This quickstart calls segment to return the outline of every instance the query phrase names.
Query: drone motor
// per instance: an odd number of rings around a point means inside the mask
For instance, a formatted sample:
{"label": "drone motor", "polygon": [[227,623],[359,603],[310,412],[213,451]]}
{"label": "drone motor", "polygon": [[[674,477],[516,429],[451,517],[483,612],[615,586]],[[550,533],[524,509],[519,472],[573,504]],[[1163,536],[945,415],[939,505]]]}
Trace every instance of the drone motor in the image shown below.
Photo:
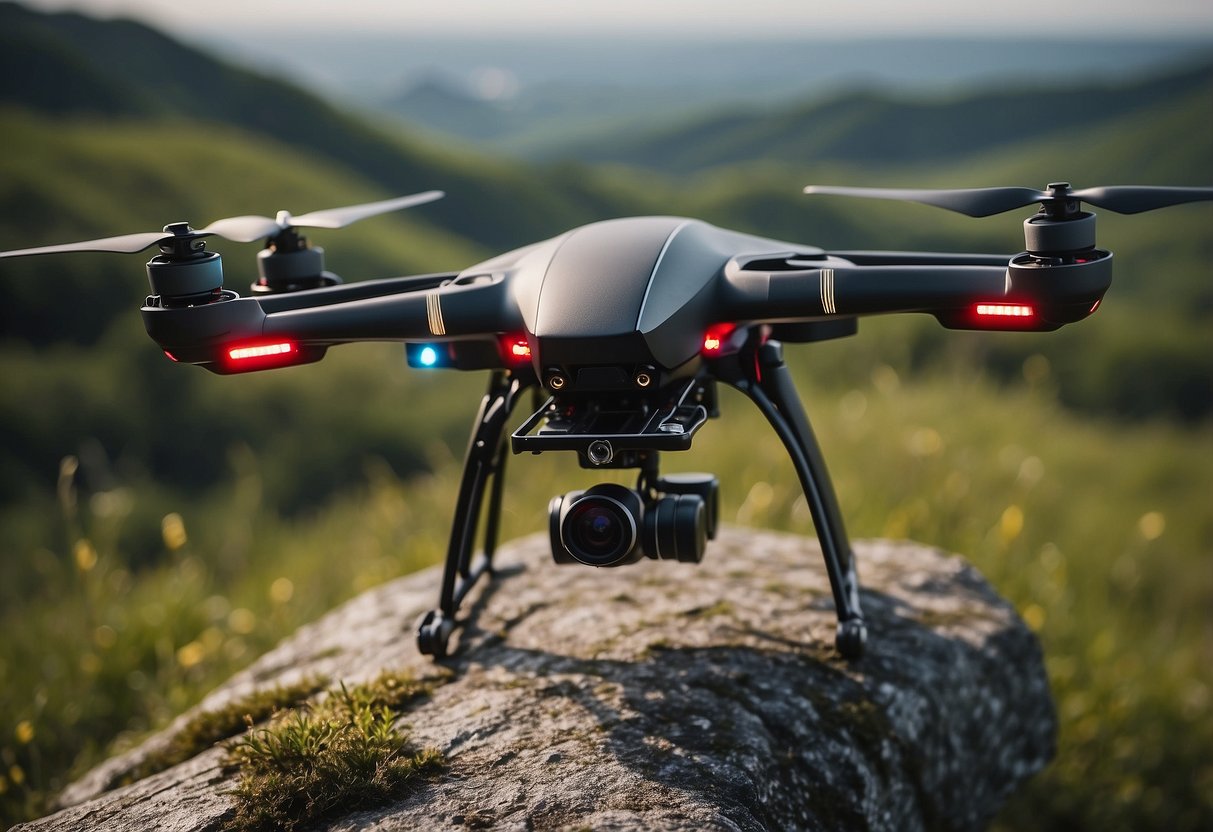
{"label": "drone motor", "polygon": [[257,255],[258,280],[250,285],[251,292],[258,295],[292,292],[338,285],[343,281],[335,273],[325,271],[324,248],[313,245],[290,224],[290,217],[281,211],[277,221],[284,226],[281,231],[269,238],[265,247]]}
{"label": "drone motor", "polygon": [[152,296],[162,308],[183,308],[206,304],[223,298],[223,272],[221,256],[216,252],[206,250],[202,236],[185,221],[164,225],[164,239],[159,241],[160,252],[145,265]]}

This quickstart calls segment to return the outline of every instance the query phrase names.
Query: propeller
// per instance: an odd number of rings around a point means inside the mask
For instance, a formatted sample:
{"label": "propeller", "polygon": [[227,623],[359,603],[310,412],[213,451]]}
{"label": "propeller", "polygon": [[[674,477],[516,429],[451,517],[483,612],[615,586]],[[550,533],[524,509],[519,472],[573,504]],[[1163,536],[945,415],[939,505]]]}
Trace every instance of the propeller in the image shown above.
{"label": "propeller", "polygon": [[294,217],[285,211],[280,211],[275,219],[254,215],[247,215],[217,220],[204,228],[195,231],[182,222],[166,226],[163,231],[131,234],[93,240],[0,252],[0,258],[85,251],[125,253],[134,253],[171,241],[190,241],[209,236],[219,236],[232,241],[245,243],[276,236],[290,228],[303,227],[337,229],[376,215],[428,203],[444,197],[443,191],[433,190],[388,200],[317,211]]}
{"label": "propeller", "polygon": [[1051,207],[1079,201],[1121,214],[1133,214],[1184,203],[1213,200],[1213,188],[1203,187],[1136,186],[1108,186],[1073,190],[1068,182],[1049,183],[1046,190],[1017,187],[1002,187],[963,189],[892,189],[809,185],[803,189],[806,194],[825,194],[915,202],[939,207],[973,217],[986,217],[1036,203]]}
{"label": "propeller", "polygon": [[0,252],[0,258],[18,257],[22,256],[74,252],[98,252],[133,253],[141,251],[160,242],[170,239],[176,235],[162,231],[131,234],[73,243],[29,248]]}
{"label": "propeller", "polygon": [[254,215],[248,215],[218,220],[200,230],[198,234],[213,234],[238,242],[250,242],[275,236],[286,229],[302,227],[332,229],[341,228],[365,218],[427,203],[444,197],[443,191],[435,190],[377,202],[361,204],[312,212],[296,217],[285,211],[279,211],[275,219]]}

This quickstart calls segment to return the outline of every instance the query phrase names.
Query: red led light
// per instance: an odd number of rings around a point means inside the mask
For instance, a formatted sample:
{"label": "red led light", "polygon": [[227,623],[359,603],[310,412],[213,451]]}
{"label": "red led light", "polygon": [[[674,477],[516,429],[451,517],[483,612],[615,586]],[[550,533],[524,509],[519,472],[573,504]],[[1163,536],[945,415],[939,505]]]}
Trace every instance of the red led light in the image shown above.
{"label": "red led light", "polygon": [[702,351],[705,356],[711,357],[720,356],[729,338],[735,328],[731,325],[716,325],[708,329],[704,336],[702,344]]}
{"label": "red led light", "polygon": [[524,335],[507,335],[500,338],[501,348],[507,361],[517,364],[522,364],[530,361],[532,357],[531,346]]}
{"label": "red led light", "polygon": [[[211,369],[222,374],[252,372],[275,369],[315,362],[321,359],[325,353],[325,346],[308,344],[293,340],[275,341],[260,339],[225,344],[212,355]],[[188,361],[197,361],[191,357]]]}
{"label": "red led light", "polygon": [[1099,307],[1102,301],[1102,297],[1101,299],[1095,301],[1091,307],[1088,314],[1094,313]]}
{"label": "red led light", "polygon": [[164,349],[164,353],[172,362],[177,363],[180,361],[169,351]]}
{"label": "red led light", "polygon": [[1032,306],[1024,304],[977,304],[976,309],[977,316],[1012,318],[1029,318],[1034,316],[1034,310]]}
{"label": "red led light", "polygon": [[228,350],[228,357],[234,361],[239,361],[288,355],[295,351],[295,345],[289,341],[269,344],[255,345],[240,347],[235,347]]}

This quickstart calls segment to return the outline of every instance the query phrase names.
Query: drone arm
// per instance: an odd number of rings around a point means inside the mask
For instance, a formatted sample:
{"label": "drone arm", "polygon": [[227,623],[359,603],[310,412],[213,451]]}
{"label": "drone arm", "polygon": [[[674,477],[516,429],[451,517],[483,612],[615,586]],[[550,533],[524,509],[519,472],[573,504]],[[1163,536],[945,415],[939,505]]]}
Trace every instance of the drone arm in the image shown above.
{"label": "drone arm", "polygon": [[447,365],[467,369],[498,366],[497,334],[521,332],[501,282],[484,279],[461,283],[456,275],[440,274],[374,281],[279,295],[225,299],[198,305],[181,305],[156,295],[141,309],[146,331],[174,361],[201,365],[220,374],[269,369],[320,360],[329,345],[360,341],[493,341],[489,349],[474,348],[453,356]]}
{"label": "drone arm", "polygon": [[726,280],[732,292],[727,304],[737,320],[788,321],[825,317],[944,311],[962,308],[979,300],[1004,300],[1011,290],[1006,264],[999,265],[856,265],[848,261],[832,259],[819,268],[762,272],[743,269],[726,269]]}
{"label": "drone arm", "polygon": [[465,286],[451,285],[314,306],[287,309],[267,314],[264,325],[264,335],[272,337],[282,336],[306,342],[335,343],[380,340],[408,341],[453,338],[491,334],[509,329],[505,289],[501,281]]}
{"label": "drone arm", "polygon": [[315,288],[304,291],[274,293],[252,296],[267,314],[316,307],[406,293],[437,289],[457,277],[457,273],[437,273],[431,274],[370,280]]}
{"label": "drone arm", "polygon": [[432,303],[430,291],[357,300],[336,304],[286,310],[266,315],[262,332],[269,337],[288,337],[297,341],[332,343],[369,340],[384,340],[433,337],[436,333],[429,312]]}
{"label": "drone arm", "polygon": [[1012,255],[999,254],[898,251],[863,251],[829,251],[829,257],[841,259],[858,266],[988,266],[1005,267]]}
{"label": "drone arm", "polygon": [[857,263],[834,255],[813,264],[813,268],[761,270],[745,268],[744,262],[732,261],[724,269],[729,295],[723,303],[735,320],[777,323],[909,312],[926,312],[947,328],[1046,331],[1083,319],[1095,310],[1111,282],[1112,253],[1092,248],[1055,257],[1023,252],[1005,261],[999,256],[992,265],[988,255],[905,254],[890,252],[854,252]]}

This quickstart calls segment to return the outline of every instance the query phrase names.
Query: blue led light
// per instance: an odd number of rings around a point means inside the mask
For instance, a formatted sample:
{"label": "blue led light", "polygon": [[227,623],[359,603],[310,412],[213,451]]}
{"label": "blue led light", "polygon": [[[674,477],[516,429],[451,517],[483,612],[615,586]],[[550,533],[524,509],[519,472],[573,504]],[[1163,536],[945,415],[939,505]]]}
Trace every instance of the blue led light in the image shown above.
{"label": "blue led light", "polygon": [[418,358],[421,365],[427,367],[432,367],[436,365],[438,360],[438,353],[434,347],[430,346],[425,346],[420,350]]}

